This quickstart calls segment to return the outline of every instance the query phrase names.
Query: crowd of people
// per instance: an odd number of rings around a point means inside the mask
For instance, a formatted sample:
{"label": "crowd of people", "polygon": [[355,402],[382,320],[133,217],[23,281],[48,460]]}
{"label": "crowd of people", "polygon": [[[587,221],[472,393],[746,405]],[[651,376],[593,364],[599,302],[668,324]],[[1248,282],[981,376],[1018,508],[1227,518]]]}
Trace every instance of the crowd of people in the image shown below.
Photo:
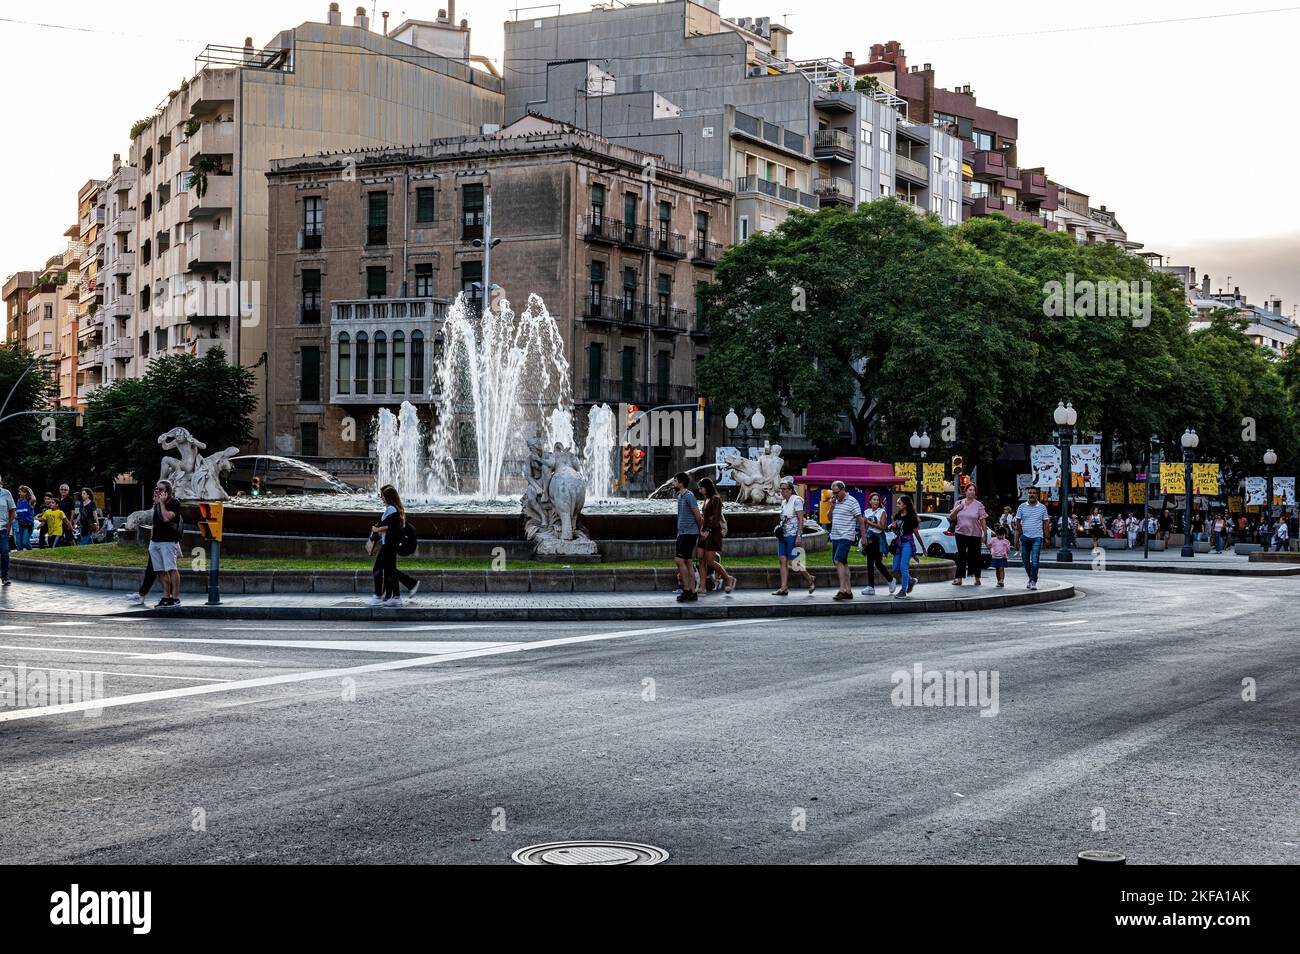
{"label": "crowd of people", "polygon": [[103,542],[112,535],[112,522],[97,505],[92,490],[84,487],[75,497],[67,484],[61,485],[57,494],[50,492],[38,497],[28,485],[21,485],[11,492],[0,478],[0,585],[9,585],[10,552]]}

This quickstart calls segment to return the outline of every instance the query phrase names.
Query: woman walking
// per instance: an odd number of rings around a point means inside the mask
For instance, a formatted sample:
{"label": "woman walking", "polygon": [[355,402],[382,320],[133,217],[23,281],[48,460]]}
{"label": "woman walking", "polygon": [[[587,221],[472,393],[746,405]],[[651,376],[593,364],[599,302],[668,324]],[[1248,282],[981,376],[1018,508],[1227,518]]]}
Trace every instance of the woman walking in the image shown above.
{"label": "woman walking", "polygon": [[723,509],[722,500],[715,483],[711,478],[705,477],[699,481],[699,486],[704,496],[704,503],[701,511],[703,523],[699,546],[701,551],[701,579],[706,581],[711,573],[716,571],[722,581],[726,593],[731,593],[736,585],[736,580],[725,568],[720,561],[723,539]]}
{"label": "woman walking", "polygon": [[953,523],[957,547],[956,574],[952,585],[961,586],[968,572],[974,576],[974,586],[981,586],[981,544],[988,542],[987,510],[978,499],[976,484],[970,483],[966,488],[964,497],[949,514],[949,520]]}
{"label": "woman walking", "polygon": [[875,576],[877,569],[888,583],[890,595],[895,592],[897,584],[893,575],[883,564],[883,557],[887,549],[886,536],[888,530],[889,518],[879,493],[871,493],[868,500],[869,507],[864,515],[867,531],[862,544],[862,550],[867,562],[868,584],[862,591],[863,595],[871,596],[875,594]]}
{"label": "woman walking", "polygon": [[16,502],[15,537],[17,550],[32,550],[31,539],[36,520],[36,501],[34,493],[28,485],[19,485]]}
{"label": "woman walking", "polygon": [[1105,522],[1099,507],[1094,506],[1088,519],[1088,528],[1093,541],[1093,550],[1099,549],[1101,539],[1104,534],[1105,528]]}
{"label": "woman walking", "polygon": [[[780,570],[780,588],[771,594],[777,596],[788,596],[790,564],[795,558],[795,551],[802,549],[802,533],[804,518],[804,500],[794,492],[794,480],[790,477],[783,477],[779,486],[782,499],[777,546]],[[816,588],[815,577],[804,565],[800,570],[806,581],[809,595],[814,595]]]}
{"label": "woman walking", "polygon": [[82,488],[80,495],[80,499],[77,506],[77,545],[86,545],[94,542],[93,537],[99,528],[98,511],[94,500],[92,491],[88,488]]}
{"label": "woman walking", "polygon": [[405,510],[397,490],[391,485],[384,485],[380,491],[380,497],[386,506],[379,523],[372,527],[371,539],[380,542],[373,571],[376,595],[367,601],[368,605],[403,606],[399,586],[406,585],[413,596],[418,587],[418,581],[398,569],[397,564],[398,551],[406,521]]}
{"label": "woman walking", "polygon": [[920,552],[919,521],[911,497],[905,494],[897,494],[895,502],[895,513],[892,527],[896,537],[890,547],[894,550],[893,571],[900,585],[896,598],[906,598],[916,583],[910,572],[910,562]]}

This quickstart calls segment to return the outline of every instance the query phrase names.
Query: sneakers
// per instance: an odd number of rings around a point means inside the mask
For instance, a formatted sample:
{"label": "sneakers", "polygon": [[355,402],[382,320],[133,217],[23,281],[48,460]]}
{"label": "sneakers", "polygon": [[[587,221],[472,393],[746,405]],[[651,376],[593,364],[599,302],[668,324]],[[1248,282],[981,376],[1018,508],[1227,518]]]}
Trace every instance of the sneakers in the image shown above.
{"label": "sneakers", "polygon": [[890,595],[894,595],[897,589],[897,581],[891,580],[888,585],[888,590]]}
{"label": "sneakers", "polygon": [[1033,590],[1037,590],[1037,581],[1033,580],[1029,580],[1028,589]]}
{"label": "sneakers", "polygon": [[404,600],[400,597],[394,597],[383,601],[381,605],[388,607],[400,607],[404,605]]}
{"label": "sneakers", "polygon": [[365,601],[365,604],[372,607],[381,605],[385,602],[380,596],[372,596]]}
{"label": "sneakers", "polygon": [[695,591],[687,592],[684,591],[676,597],[676,601],[681,603],[690,602],[698,601],[698,596]]}
{"label": "sneakers", "polygon": [[0,580],[0,585],[7,586],[11,585],[11,580],[7,578],[2,579],[4,580]]}
{"label": "sneakers", "polygon": [[145,599],[138,593],[133,592],[126,596],[126,600],[130,605],[143,606],[145,605]]}
{"label": "sneakers", "polygon": [[420,581],[417,581],[413,587],[411,587],[406,598],[409,601],[413,601],[415,598],[420,588]]}
{"label": "sneakers", "polygon": [[673,595],[678,596],[682,595],[684,591],[679,584],[672,592]]}
{"label": "sneakers", "polygon": [[788,596],[789,594],[788,590],[780,590],[774,591],[769,595],[776,596]]}
{"label": "sneakers", "polygon": [[176,598],[169,598],[163,597],[159,602],[155,604],[155,608],[168,608],[181,605],[181,601]]}
{"label": "sneakers", "polygon": [[867,586],[861,591],[862,595],[867,596],[875,596],[875,588],[872,586]]}
{"label": "sneakers", "polygon": [[998,588],[1002,588],[1006,585],[1004,581],[999,581],[995,584]]}
{"label": "sneakers", "polygon": [[916,585],[916,579],[910,580],[906,590],[906,594],[910,595]]}
{"label": "sneakers", "polygon": [[893,598],[900,599],[904,599],[908,598],[908,591],[904,590],[901,590],[895,594]]}

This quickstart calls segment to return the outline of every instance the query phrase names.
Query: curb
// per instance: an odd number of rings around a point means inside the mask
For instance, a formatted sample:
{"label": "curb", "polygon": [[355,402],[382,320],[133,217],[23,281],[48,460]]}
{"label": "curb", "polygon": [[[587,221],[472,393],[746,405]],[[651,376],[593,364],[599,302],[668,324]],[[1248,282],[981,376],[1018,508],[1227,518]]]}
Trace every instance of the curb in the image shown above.
{"label": "curb", "polygon": [[[1259,563],[1254,563],[1254,569],[1189,564],[1185,566],[1158,566],[1126,563],[1108,561],[1101,572],[1134,572],[1141,573],[1246,577],[1271,577],[1300,575],[1300,566],[1260,567]],[[1040,568],[1056,570],[1097,572],[1088,559],[1067,563],[1052,561],[1040,561]]]}
{"label": "curb", "polygon": [[609,620],[699,620],[820,617],[966,612],[1045,604],[1073,598],[1077,593],[1071,583],[1048,589],[969,599],[953,598],[908,601],[891,598],[838,603],[823,598],[815,602],[731,605],[723,603],[686,605],[673,603],[630,607],[426,607],[394,608],[335,606],[319,608],[186,604],[178,608],[125,612],[113,616],[223,620],[416,621],[586,621]]}

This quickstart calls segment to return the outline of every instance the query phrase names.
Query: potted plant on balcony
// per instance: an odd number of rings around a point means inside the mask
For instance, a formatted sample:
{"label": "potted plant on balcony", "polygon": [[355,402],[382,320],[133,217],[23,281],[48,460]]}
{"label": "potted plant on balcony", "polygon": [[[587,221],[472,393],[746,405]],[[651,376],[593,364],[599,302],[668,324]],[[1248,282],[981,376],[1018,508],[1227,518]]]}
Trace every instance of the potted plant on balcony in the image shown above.
{"label": "potted plant on balcony", "polygon": [[202,124],[197,118],[190,117],[184,125],[183,130],[184,135],[187,140],[191,138],[200,129]]}
{"label": "potted plant on balcony", "polygon": [[198,199],[202,199],[207,190],[208,176],[219,171],[219,160],[213,156],[203,155],[195,158],[191,164],[190,185]]}

